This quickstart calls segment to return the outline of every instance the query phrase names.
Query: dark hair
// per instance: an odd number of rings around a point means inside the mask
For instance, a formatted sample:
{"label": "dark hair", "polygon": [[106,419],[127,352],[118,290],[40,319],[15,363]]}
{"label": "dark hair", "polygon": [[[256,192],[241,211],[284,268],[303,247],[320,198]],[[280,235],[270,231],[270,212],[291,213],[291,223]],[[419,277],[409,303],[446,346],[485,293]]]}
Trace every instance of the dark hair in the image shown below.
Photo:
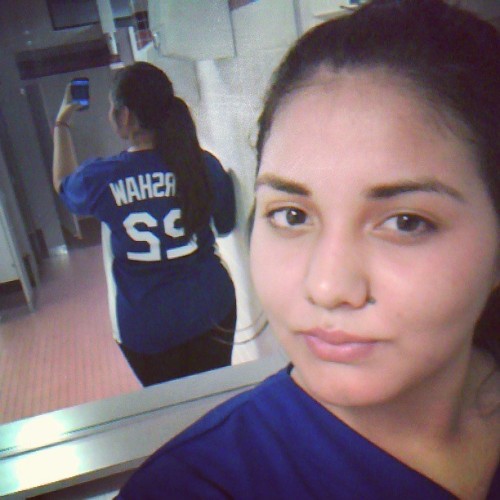
{"label": "dark hair", "polygon": [[[500,105],[500,41],[498,31],[491,25],[468,12],[439,0],[373,0],[351,14],[328,21],[312,29],[300,38],[287,54],[274,74],[259,121],[259,132],[257,142],[257,155],[258,165],[277,110],[285,98],[313,78],[321,67],[333,71],[382,68],[403,78],[437,110],[451,117],[466,131],[467,139],[476,154],[481,175],[489,191],[500,223],[500,146],[499,127]],[[476,327],[474,343],[492,353],[500,364],[500,293],[497,289],[491,296]]]}
{"label": "dark hair", "polygon": [[213,196],[202,151],[198,141],[195,125],[188,107],[184,101],[175,95],[171,81],[164,72],[149,63],[138,62],[117,71],[114,76],[111,91],[111,97],[117,111],[125,105],[135,116],[141,128],[154,131],[154,146],[166,164],[176,176],[177,192],[182,212],[183,225],[187,236],[191,235],[209,221],[213,200]]}

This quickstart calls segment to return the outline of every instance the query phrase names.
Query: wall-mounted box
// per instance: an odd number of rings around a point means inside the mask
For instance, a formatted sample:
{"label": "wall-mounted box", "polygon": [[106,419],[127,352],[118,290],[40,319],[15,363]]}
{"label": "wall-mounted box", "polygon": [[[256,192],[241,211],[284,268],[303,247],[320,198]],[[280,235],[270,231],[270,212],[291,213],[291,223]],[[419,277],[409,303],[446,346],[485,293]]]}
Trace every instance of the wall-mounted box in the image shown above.
{"label": "wall-mounted box", "polygon": [[234,36],[237,55],[241,56],[254,54],[255,51],[282,48],[287,48],[296,40],[298,33],[295,14],[294,3],[289,0],[259,0],[235,9],[231,12],[233,24]]}
{"label": "wall-mounted box", "polygon": [[227,0],[149,0],[149,12],[150,26],[157,48],[162,56],[195,60],[216,59],[233,57],[235,53],[229,8]]}

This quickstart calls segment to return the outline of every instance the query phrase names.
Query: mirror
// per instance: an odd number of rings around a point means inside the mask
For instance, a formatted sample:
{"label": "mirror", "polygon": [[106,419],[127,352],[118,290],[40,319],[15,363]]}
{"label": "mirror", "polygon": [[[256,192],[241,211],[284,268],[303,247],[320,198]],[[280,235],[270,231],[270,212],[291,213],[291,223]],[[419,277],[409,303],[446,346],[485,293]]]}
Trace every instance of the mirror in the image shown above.
{"label": "mirror", "polygon": [[[0,108],[2,191],[6,193],[6,210],[25,265],[34,285],[35,305],[33,313],[26,309],[22,292],[17,287],[14,295],[1,283],[0,336],[0,424],[73,405],[137,390],[141,387],[112,339],[100,242],[100,228],[94,219],[74,219],[54,195],[50,181],[52,154],[52,126],[66,84],[75,76],[88,76],[91,83],[91,109],[74,115],[73,137],[79,162],[90,157],[111,155],[123,149],[125,144],[115,136],[108,122],[108,92],[111,74],[120,64],[119,58],[131,58],[127,51],[109,61],[110,46],[99,22],[92,21],[83,7],[80,16],[66,19],[54,8],[69,2],[40,0],[6,0],[8,4],[1,14],[0,36],[2,40]],[[250,207],[255,157],[251,145],[254,122],[260,106],[260,98],[267,81],[263,76],[263,68],[273,68],[282,51],[266,63],[248,57],[198,61],[164,56],[151,44],[141,49],[135,46],[136,56],[160,66],[172,79],[176,92],[189,104],[197,124],[200,143],[219,157],[223,165],[236,173],[239,225],[234,234],[218,242],[233,275],[238,295],[238,344],[251,337],[262,323],[246,270],[246,218]],[[262,343],[249,342],[234,348],[233,363],[253,360],[262,354]],[[133,27],[117,27],[118,42],[134,35]],[[15,303],[7,303],[15,295]]]}
{"label": "mirror", "polygon": [[[39,366],[25,361],[28,350],[37,353],[37,343],[28,341],[23,349],[14,352],[12,338],[19,333],[10,326],[25,321],[26,329],[22,335],[43,340],[39,348],[46,346],[59,317],[53,304],[69,308],[66,323],[58,327],[67,335],[84,336],[98,329],[112,343],[107,303],[98,227],[91,221],[75,221],[60,205],[50,183],[51,156],[51,127],[67,82],[75,76],[87,75],[91,82],[91,108],[75,117],[74,139],[80,161],[91,156],[112,154],[124,148],[107,123],[107,95],[111,72],[123,59],[140,58],[161,67],[171,77],[177,94],[187,102],[194,116],[201,145],[216,154],[224,166],[233,170],[237,178],[238,228],[230,237],[219,241],[221,251],[231,270],[237,288],[238,316],[236,346],[232,362],[248,361],[278,349],[271,336],[265,334],[256,342],[245,343],[262,325],[260,310],[249,280],[246,244],[246,219],[251,207],[255,162],[253,144],[256,134],[256,123],[269,77],[288,47],[298,35],[314,24],[343,11],[340,7],[355,2],[328,0],[256,0],[206,0],[227,10],[232,31],[229,50],[230,56],[197,60],[195,56],[175,55],[184,45],[168,38],[168,13],[177,0],[148,0],[153,41],[140,49],[132,27],[118,26],[114,40],[105,34],[101,23],[80,26],[74,19],[71,27],[55,30],[49,5],[64,4],[63,0],[3,0],[0,18],[0,189],[5,197],[11,231],[15,237],[22,261],[35,287],[35,311],[10,315],[3,280],[0,284],[0,366],[14,360],[10,369],[0,373],[0,423],[87,401],[79,400],[69,403],[68,397],[57,406],[31,412],[8,414],[16,399],[27,396],[19,377],[32,369],[37,380],[49,379],[55,385],[78,378],[79,387],[91,384],[78,371],[90,353],[79,345],[79,357],[71,361],[63,341],[57,345],[61,370],[57,371],[54,363],[42,358]],[[122,367],[112,377],[121,384],[117,392],[93,398],[112,396],[123,390],[141,390],[116,346],[110,345]],[[485,0],[480,2],[462,2],[498,23],[500,14],[497,0]],[[84,284],[75,282],[71,265],[77,252],[82,264]],[[70,309],[83,302],[84,292],[92,298],[97,289],[100,300],[88,303],[78,315]],[[183,8],[200,6],[201,0],[182,1]],[[109,51],[122,43],[118,55],[109,60]],[[80,389],[70,384],[64,388],[73,397]],[[43,401],[49,397],[48,393],[38,393],[34,398]],[[147,5],[145,0],[131,0],[130,5]],[[56,280],[62,275],[67,282],[64,289]],[[77,4],[102,4],[100,0],[88,0]],[[100,361],[100,370],[108,363],[104,356]],[[90,272],[88,262],[99,264]],[[70,235],[81,231],[81,240]],[[8,250],[2,247],[2,260]],[[217,33],[210,34],[218,43]],[[41,298],[48,288],[48,298]]]}

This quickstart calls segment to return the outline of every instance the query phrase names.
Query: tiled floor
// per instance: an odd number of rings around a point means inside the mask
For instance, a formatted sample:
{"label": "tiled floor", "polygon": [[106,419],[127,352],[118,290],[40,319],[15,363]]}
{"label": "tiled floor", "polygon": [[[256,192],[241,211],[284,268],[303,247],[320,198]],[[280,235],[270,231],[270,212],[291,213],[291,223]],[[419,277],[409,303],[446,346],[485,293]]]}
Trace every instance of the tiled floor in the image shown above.
{"label": "tiled floor", "polygon": [[25,307],[3,315],[0,325],[0,422],[6,422],[139,389],[140,385],[126,363],[112,337],[107,305],[106,287],[102,265],[101,246],[95,246],[72,250],[66,255],[45,260],[41,278],[42,283],[37,291],[36,311],[30,314]]}
{"label": "tiled floor", "polygon": [[[75,245],[67,255],[53,257],[44,261],[40,285],[37,290],[36,311],[32,313],[25,307],[0,311],[0,423],[3,423],[90,401],[109,397],[140,389],[140,385],[131,371],[112,337],[107,302],[107,296],[100,244],[96,242],[90,246]],[[255,342],[238,345],[233,352],[233,364],[255,359],[257,351],[260,355],[273,351],[275,345],[268,331]]]}

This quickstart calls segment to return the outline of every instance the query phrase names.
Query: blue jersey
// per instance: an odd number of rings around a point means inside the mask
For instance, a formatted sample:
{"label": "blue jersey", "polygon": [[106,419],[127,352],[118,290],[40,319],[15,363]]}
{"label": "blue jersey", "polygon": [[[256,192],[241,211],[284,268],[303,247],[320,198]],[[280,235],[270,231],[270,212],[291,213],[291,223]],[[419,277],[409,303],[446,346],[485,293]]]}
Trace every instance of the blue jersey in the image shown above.
{"label": "blue jersey", "polygon": [[[384,500],[452,500],[454,495],[423,475],[410,468],[363,437],[334,416],[295,384],[285,368],[252,390],[237,396],[213,410],[152,455],[130,479],[120,492],[118,499],[184,499],[199,498],[222,499],[322,499],[349,500],[357,499]],[[500,498],[500,470],[497,470],[488,498]]]}
{"label": "blue jersey", "polygon": [[[234,306],[235,292],[231,279],[216,253],[214,231],[222,235],[232,231],[235,221],[235,205],[233,185],[229,176],[214,156],[205,152],[204,157],[215,198],[211,222],[190,238],[185,236],[175,176],[164,164],[157,152],[149,150],[134,152],[124,152],[111,157],[86,161],[73,173],[65,178],[61,184],[60,195],[71,212],[80,215],[91,215],[102,221],[108,231],[103,231],[103,235],[109,234],[111,255],[111,278],[109,282],[112,316],[117,340],[136,352],[150,354],[164,351],[205,332],[223,320]],[[108,243],[104,235],[103,248]]]}

